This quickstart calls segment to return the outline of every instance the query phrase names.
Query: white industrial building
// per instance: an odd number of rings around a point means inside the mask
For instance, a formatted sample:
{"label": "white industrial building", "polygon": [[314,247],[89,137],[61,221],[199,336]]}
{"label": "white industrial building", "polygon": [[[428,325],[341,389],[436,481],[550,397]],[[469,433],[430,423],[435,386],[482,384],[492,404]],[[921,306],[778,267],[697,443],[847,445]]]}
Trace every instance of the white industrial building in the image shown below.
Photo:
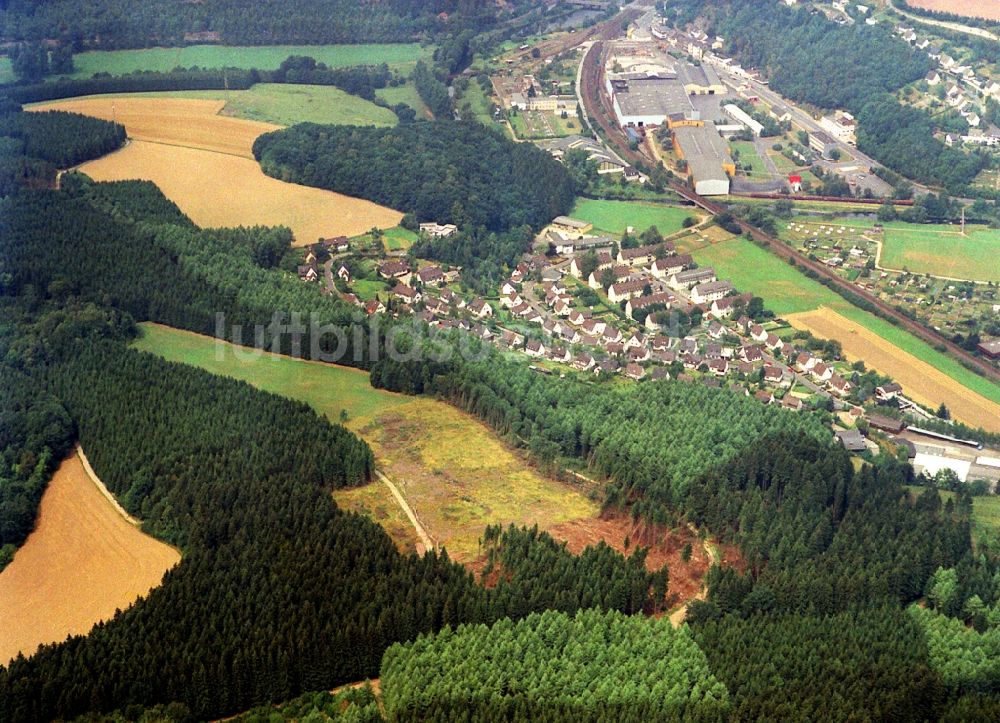
{"label": "white industrial building", "polygon": [[723,106],[723,111],[731,118],[752,131],[754,135],[759,137],[763,130],[763,125],[750,116],[750,115],[734,104],[727,104]]}

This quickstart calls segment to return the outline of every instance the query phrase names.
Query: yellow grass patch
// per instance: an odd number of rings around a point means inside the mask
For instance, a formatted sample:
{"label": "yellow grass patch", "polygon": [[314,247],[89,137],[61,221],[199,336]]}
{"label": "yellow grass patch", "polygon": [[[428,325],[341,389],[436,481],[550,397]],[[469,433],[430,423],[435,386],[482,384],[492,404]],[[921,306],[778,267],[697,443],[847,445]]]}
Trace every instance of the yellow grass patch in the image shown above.
{"label": "yellow grass patch", "polygon": [[848,359],[864,361],[866,365],[898,381],[903,387],[904,394],[922,404],[935,407],[943,402],[951,411],[954,418],[973,426],[980,426],[990,431],[1000,431],[1000,406],[967,388],[927,363],[899,348],[881,337],[826,307],[821,307],[817,310],[787,315],[786,319],[796,328],[807,330],[820,337],[839,340]]}
{"label": "yellow grass patch", "polygon": [[545,477],[530,467],[520,455],[504,444],[482,423],[473,417],[442,402],[416,397],[412,402],[383,413],[359,431],[374,449],[378,464],[397,485],[436,544],[445,546],[452,559],[469,564],[478,556],[478,541],[487,525],[498,523],[530,526],[537,523],[543,529],[574,519],[597,515],[598,506],[573,487]]}
{"label": "yellow grass patch", "polygon": [[345,510],[366,515],[380,525],[393,540],[400,551],[405,554],[416,552],[420,539],[411,523],[387,486],[379,480],[361,487],[334,490],[333,496],[338,506]]}
{"label": "yellow grass patch", "polygon": [[74,454],[61,464],[49,484],[41,502],[37,526],[0,575],[0,666],[21,652],[29,656],[40,644],[62,641],[70,634],[86,634],[96,622],[112,618],[117,608],[124,609],[161,582],[163,574],[180,560],[180,554],[175,549],[146,535],[122,516],[88,476],[80,459]]}
{"label": "yellow grass patch", "polygon": [[266,176],[253,158],[252,145],[256,137],[279,126],[218,115],[225,101],[175,98],[105,98],[97,97],[33,106],[31,110],[52,109],[77,112],[123,123],[132,141],[124,149],[81,166],[80,170],[98,181],[139,179],[152,181],[198,225],[206,227],[233,227],[243,225],[284,225],[292,229],[296,245],[314,244],[318,238],[341,235],[356,236],[374,227],[387,228],[397,226],[403,214],[375,203],[324,190],[288,183]]}

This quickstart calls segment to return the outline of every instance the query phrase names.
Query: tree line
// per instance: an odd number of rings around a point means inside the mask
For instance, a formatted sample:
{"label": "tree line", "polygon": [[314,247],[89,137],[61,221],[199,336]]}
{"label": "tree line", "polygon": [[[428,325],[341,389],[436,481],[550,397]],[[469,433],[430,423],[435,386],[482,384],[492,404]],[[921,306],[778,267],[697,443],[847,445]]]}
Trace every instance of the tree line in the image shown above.
{"label": "tree line", "polygon": [[0,97],[0,197],[11,195],[21,186],[48,187],[54,184],[57,168],[65,168],[104,155],[122,146],[126,137],[124,126],[78,114],[57,111],[23,112],[19,104]]}
{"label": "tree line", "polygon": [[547,153],[531,145],[515,143],[480,124],[438,120],[383,129],[305,124],[261,135],[254,143],[254,154],[265,173],[274,177],[371,200],[417,216],[419,220],[455,224],[464,229],[483,228],[499,232],[526,225],[537,229],[571,208],[575,195],[575,187],[565,168]]}

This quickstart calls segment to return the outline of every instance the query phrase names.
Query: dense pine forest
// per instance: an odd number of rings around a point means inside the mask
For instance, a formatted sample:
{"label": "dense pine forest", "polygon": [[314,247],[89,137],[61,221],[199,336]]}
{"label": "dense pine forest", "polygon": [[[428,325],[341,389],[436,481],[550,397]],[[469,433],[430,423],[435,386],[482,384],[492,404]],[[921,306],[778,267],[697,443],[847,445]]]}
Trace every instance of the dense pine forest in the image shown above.
{"label": "dense pine forest", "polygon": [[126,139],[124,126],[78,114],[58,111],[24,113],[19,104],[0,97],[0,197],[9,195],[21,186],[48,187],[54,183],[57,169],[69,167],[106,154],[122,146]]}
{"label": "dense pine forest", "polygon": [[932,66],[928,56],[891,35],[884,25],[839,26],[804,7],[793,8],[770,0],[724,0],[715,3],[704,0],[679,0],[671,5],[670,11],[678,22],[689,22],[700,14],[710,18],[715,33],[727,38],[727,52],[737,57],[744,66],[762,69],[776,91],[793,100],[828,109],[843,108],[856,114],[859,126],[858,147],[889,168],[919,182],[942,186],[954,193],[968,185],[986,163],[982,156],[950,148],[931,134],[935,123],[927,111],[901,105],[891,94],[911,82],[921,79]]}
{"label": "dense pine forest", "polygon": [[494,721],[602,721],[639,722],[661,720],[724,721],[729,706],[728,691],[712,674],[703,653],[685,628],[675,630],[668,619],[651,620],[589,610],[570,616],[554,612],[532,615],[518,622],[502,621],[492,626],[463,626],[388,649],[384,658],[381,675],[387,716],[394,721],[433,722],[459,720]]}
{"label": "dense pine forest", "polygon": [[[493,27],[502,16],[498,7],[472,0],[376,0],[362,4],[352,0],[292,0],[287,2],[232,0],[209,0],[198,3],[138,0],[97,0],[85,4],[68,0],[8,0],[0,11],[0,36],[12,40],[66,39],[78,49],[93,48],[108,49],[182,45],[190,33],[217,33],[217,40],[230,45],[310,44],[384,42],[405,42],[443,32],[453,33],[465,28],[482,31]],[[507,4],[507,14],[519,14],[532,10],[536,0],[521,0]]]}
{"label": "dense pine forest", "polygon": [[571,208],[575,195],[574,183],[563,166],[546,153],[530,144],[516,143],[479,124],[439,120],[384,129],[304,124],[262,135],[254,143],[254,154],[266,174],[282,179],[364,198],[416,215],[420,221],[432,220],[471,229],[482,227],[499,233],[525,225],[537,229]]}

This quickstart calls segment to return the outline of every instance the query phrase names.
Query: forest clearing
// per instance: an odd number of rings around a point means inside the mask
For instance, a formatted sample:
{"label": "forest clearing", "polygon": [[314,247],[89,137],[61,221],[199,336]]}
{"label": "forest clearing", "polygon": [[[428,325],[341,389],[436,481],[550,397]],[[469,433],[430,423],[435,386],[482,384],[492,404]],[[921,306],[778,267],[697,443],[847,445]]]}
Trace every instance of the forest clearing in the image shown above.
{"label": "forest clearing", "polygon": [[[539,525],[543,529],[579,518],[596,518],[599,506],[576,488],[538,473],[519,453],[509,448],[484,423],[444,402],[371,388],[366,372],[334,365],[263,354],[237,356],[233,345],[207,337],[154,324],[142,324],[143,334],[134,347],[222,375],[238,378],[267,391],[306,402],[335,422],[340,421],[372,445],[380,469],[397,485],[436,544],[446,546],[452,559],[471,564],[478,556],[480,538],[487,524]],[[337,491],[334,496],[345,508],[364,511],[385,526],[401,550],[413,549],[415,535],[398,506],[390,512],[391,494],[382,482],[376,481],[362,488]]]}
{"label": "forest clearing", "polygon": [[226,102],[219,100],[182,98],[96,97],[34,106],[30,110],[60,110],[76,112],[124,124],[132,141],[124,149],[79,166],[81,171],[97,181],[136,179],[151,180],[199,226],[284,225],[292,229],[296,245],[312,244],[321,237],[360,235],[373,227],[388,228],[396,226],[403,215],[378,204],[319,189],[289,183],[266,176],[253,158],[251,149],[256,136],[281,126],[218,115]]}
{"label": "forest clearing", "polygon": [[992,432],[1000,431],[1000,405],[974,392],[924,361],[906,352],[859,324],[826,307],[821,307],[817,310],[788,315],[787,320],[796,328],[808,330],[819,337],[840,340],[845,356],[851,360],[862,360],[870,367],[897,380],[903,387],[905,394],[919,403],[934,407],[944,402],[955,418],[973,426],[980,426]]}
{"label": "forest clearing", "polygon": [[[304,401],[334,421],[340,421],[367,441],[375,453],[378,466],[395,483],[436,545],[446,547],[451,558],[478,571],[482,562],[479,541],[487,524],[537,525],[577,553],[601,541],[624,554],[641,546],[651,547],[646,563],[649,570],[670,564],[669,597],[681,603],[697,595],[709,565],[701,540],[685,527],[658,530],[635,523],[624,514],[600,514],[600,505],[580,488],[543,475],[478,419],[444,402],[423,397],[411,397],[370,387],[366,372],[340,366],[265,354],[235,354],[236,346],[190,332],[153,324],[142,324],[143,335],[133,346],[168,359],[197,366],[213,373],[237,378],[276,394]],[[363,487],[336,490],[332,496],[343,508],[367,515],[383,526],[402,552],[416,551],[419,537],[385,484],[377,480]],[[721,554],[728,564],[740,564],[736,548],[724,547]],[[686,544],[691,544],[690,560],[683,560]]]}
{"label": "forest clearing", "polygon": [[145,534],[125,518],[89,477],[79,456],[74,454],[63,462],[49,483],[41,503],[37,526],[0,577],[0,666],[20,653],[30,654],[39,644],[63,641],[68,635],[86,634],[96,622],[112,618],[117,609],[124,609],[159,584],[165,572],[179,562],[181,556],[175,549]]}

